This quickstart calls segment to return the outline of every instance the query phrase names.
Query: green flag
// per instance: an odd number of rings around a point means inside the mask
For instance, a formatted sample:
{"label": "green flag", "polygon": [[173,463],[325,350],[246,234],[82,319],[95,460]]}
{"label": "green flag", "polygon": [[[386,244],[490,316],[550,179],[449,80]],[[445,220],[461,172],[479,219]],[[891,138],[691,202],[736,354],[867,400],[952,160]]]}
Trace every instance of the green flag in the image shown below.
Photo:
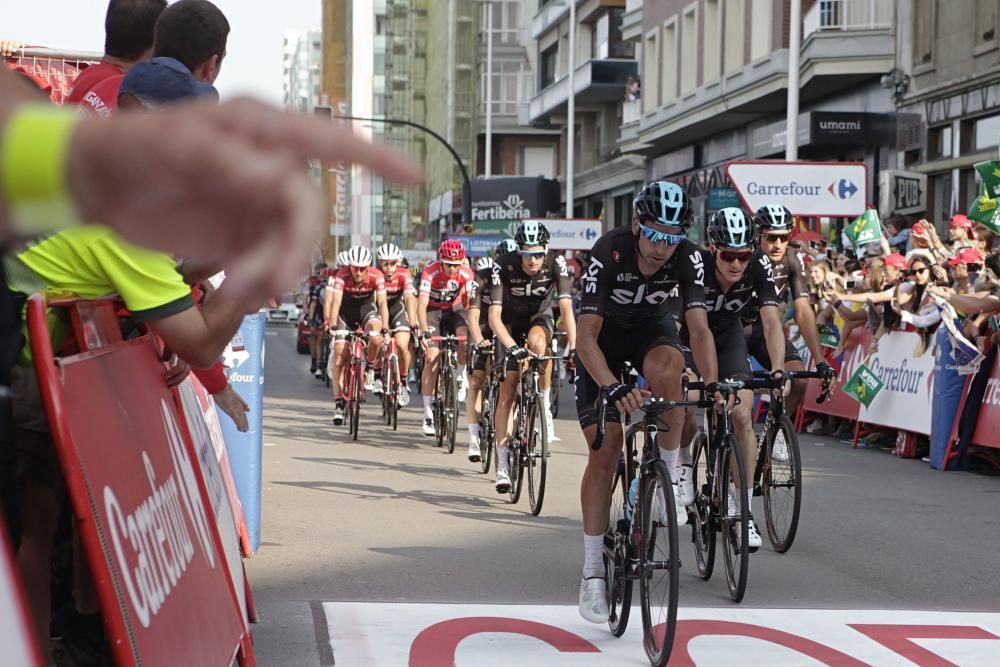
{"label": "green flag", "polygon": [[873,209],[867,209],[862,215],[844,228],[843,233],[850,241],[855,250],[870,243],[876,243],[880,241],[882,237],[881,226],[877,212]]}
{"label": "green flag", "polygon": [[836,349],[839,345],[840,340],[839,333],[825,325],[818,325],[817,329],[820,336],[820,342],[822,346],[834,349]]}
{"label": "green flag", "polygon": [[883,386],[883,383],[877,375],[863,362],[844,386],[843,392],[868,407],[878,394]]}
{"label": "green flag", "polygon": [[980,193],[970,206],[967,217],[987,227],[996,233],[1000,233],[1000,221],[998,217],[997,197],[1000,196],[1000,161],[987,161],[974,165],[980,177],[981,183]]}

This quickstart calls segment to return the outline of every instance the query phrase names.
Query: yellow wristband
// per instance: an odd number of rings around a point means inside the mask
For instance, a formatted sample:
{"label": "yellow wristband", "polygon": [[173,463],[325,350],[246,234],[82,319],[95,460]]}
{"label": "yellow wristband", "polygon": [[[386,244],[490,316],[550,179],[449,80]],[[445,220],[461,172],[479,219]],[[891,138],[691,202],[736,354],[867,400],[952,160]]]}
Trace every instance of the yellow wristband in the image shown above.
{"label": "yellow wristband", "polygon": [[24,236],[32,236],[51,232],[81,222],[69,198],[67,166],[70,143],[78,118],[73,110],[42,104],[29,104],[17,109],[8,120],[0,146],[0,187],[6,200],[15,233]]}

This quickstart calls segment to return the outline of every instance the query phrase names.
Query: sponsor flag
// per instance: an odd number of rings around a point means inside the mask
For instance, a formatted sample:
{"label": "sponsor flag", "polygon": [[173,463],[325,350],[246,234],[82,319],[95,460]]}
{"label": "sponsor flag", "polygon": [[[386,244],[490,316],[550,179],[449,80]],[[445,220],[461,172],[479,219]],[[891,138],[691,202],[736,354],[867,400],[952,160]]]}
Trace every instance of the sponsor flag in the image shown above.
{"label": "sponsor flag", "polygon": [[825,325],[818,325],[818,331],[821,345],[828,348],[835,349],[839,346],[840,340],[839,332]]}
{"label": "sponsor flag", "polygon": [[843,233],[848,239],[854,248],[856,253],[862,247],[872,243],[879,243],[882,237],[882,231],[880,221],[877,212],[873,209],[867,209],[863,214],[844,228]]}
{"label": "sponsor flag", "polygon": [[875,399],[883,386],[883,382],[870,368],[866,363],[862,363],[844,386],[842,390],[847,395],[864,404],[866,408],[870,406],[871,402]]}
{"label": "sponsor flag", "polygon": [[998,217],[997,197],[1000,196],[1000,161],[987,161],[974,165],[980,177],[981,185],[979,196],[970,205],[967,217],[987,227],[996,233],[1000,233],[1000,221]]}

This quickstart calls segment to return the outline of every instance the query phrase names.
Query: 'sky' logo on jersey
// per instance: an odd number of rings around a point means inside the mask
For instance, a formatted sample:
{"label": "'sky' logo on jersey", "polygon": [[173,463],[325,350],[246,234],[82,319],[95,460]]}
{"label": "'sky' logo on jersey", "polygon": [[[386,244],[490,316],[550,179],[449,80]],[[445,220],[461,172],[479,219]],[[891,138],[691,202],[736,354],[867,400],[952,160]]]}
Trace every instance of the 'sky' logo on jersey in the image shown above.
{"label": "'sky' logo on jersey", "polygon": [[696,276],[695,285],[704,286],[704,261],[700,252],[701,251],[695,251],[689,257],[696,271]]}
{"label": "'sky' logo on jersey", "polygon": [[646,285],[642,284],[636,292],[624,289],[613,289],[611,295],[611,300],[617,303],[624,305],[646,303],[654,305],[662,304],[670,298],[670,293],[666,291],[657,291],[646,294]]}
{"label": "'sky' logo on jersey", "polygon": [[587,275],[583,276],[581,280],[585,285],[585,293],[597,293],[597,278],[604,265],[597,258],[592,258],[587,271]]}

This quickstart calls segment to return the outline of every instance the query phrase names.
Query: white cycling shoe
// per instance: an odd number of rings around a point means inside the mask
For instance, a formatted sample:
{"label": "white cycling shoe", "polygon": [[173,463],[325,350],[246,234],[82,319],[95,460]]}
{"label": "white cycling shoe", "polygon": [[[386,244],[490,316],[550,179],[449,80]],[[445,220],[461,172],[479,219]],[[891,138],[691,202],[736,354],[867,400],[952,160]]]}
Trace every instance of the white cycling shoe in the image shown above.
{"label": "white cycling shoe", "polygon": [[607,623],[610,613],[605,579],[601,577],[584,578],[580,584],[579,599],[579,613],[586,621],[597,624]]}
{"label": "white cycling shoe", "polygon": [[423,420],[422,433],[426,436],[435,436],[435,430],[433,420],[432,418],[426,418]]}
{"label": "white cycling shoe", "polygon": [[693,468],[691,464],[682,464],[677,467],[678,473],[678,481],[677,485],[679,494],[675,499],[679,505],[686,507],[695,502],[695,494],[693,484]]}
{"label": "white cycling shoe", "polygon": [[748,535],[748,546],[750,551],[753,552],[757,551],[762,545],[762,539],[758,529],[751,515],[749,520]]}
{"label": "white cycling shoe", "polygon": [[401,407],[405,407],[409,404],[410,400],[410,393],[408,387],[405,385],[401,385],[400,390],[398,397],[398,405]]}
{"label": "white cycling shoe", "polygon": [[496,472],[496,481],[495,485],[497,493],[502,494],[510,493],[511,482],[509,474],[506,470],[501,469]]}
{"label": "white cycling shoe", "polygon": [[774,462],[785,463],[789,461],[789,453],[787,444],[784,433],[780,430],[778,430],[774,439],[771,452],[771,457]]}
{"label": "white cycling shoe", "polygon": [[481,459],[481,455],[480,442],[478,437],[470,436],[470,441],[468,451],[468,460],[471,462],[479,462]]}
{"label": "white cycling shoe", "polygon": [[547,444],[550,444],[556,441],[562,440],[556,435],[553,418],[550,412],[546,409],[544,411],[545,415],[544,416],[546,424],[547,436]]}

